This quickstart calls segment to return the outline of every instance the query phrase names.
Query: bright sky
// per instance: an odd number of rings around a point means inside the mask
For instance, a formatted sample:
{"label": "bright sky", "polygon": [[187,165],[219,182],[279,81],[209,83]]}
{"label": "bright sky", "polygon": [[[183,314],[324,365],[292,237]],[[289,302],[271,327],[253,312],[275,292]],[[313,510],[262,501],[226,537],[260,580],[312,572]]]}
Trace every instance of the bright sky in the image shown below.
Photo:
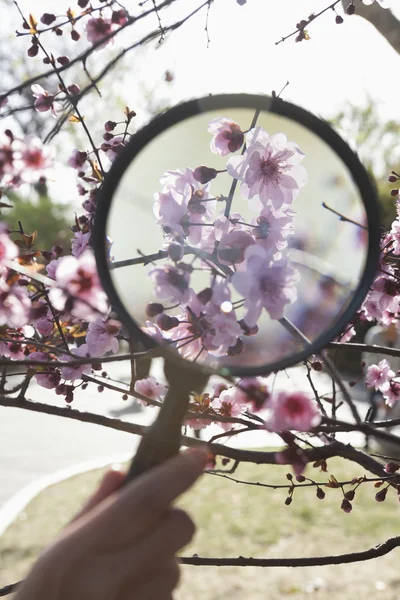
{"label": "bright sky", "polygon": [[[139,104],[144,81],[151,89],[159,89],[160,99],[169,94],[172,103],[210,93],[233,92],[269,93],[280,90],[288,79],[290,83],[282,97],[296,103],[327,119],[349,102],[362,104],[368,94],[378,102],[382,118],[400,119],[399,99],[396,84],[400,70],[400,57],[370,24],[358,17],[347,17],[342,25],[336,25],[333,11],[328,11],[309,28],[311,40],[295,44],[294,37],[276,46],[276,41],[293,31],[297,22],[329,4],[328,0],[247,0],[247,4],[240,6],[233,0],[217,0],[211,7],[209,15],[209,33],[211,41],[207,49],[205,27],[205,11],[174,33],[168,41],[158,48],[156,43],[135,61],[133,54],[119,69],[125,73],[124,85],[115,90],[131,106]],[[35,0],[34,12],[38,18],[43,11],[54,12],[54,0]],[[180,14],[185,14],[199,4],[201,0],[180,0]],[[174,73],[174,82],[166,88],[163,82],[166,68]],[[27,15],[32,8],[32,0],[20,0],[20,6]],[[393,0],[395,14],[400,18],[400,0]],[[167,12],[168,19],[175,20],[177,12],[172,6]],[[128,31],[123,41],[132,43],[134,27]],[[98,52],[97,67],[105,60],[104,52]],[[127,0],[125,5],[134,7],[138,3]],[[15,26],[20,27],[20,18],[15,14]],[[103,86],[113,84],[112,74]],[[10,22],[15,12],[11,6],[9,12]],[[13,46],[25,42],[13,40]],[[131,64],[132,68],[131,78],[127,70]],[[120,43],[117,39],[114,49],[118,48]],[[154,17],[153,27],[158,25]]]}

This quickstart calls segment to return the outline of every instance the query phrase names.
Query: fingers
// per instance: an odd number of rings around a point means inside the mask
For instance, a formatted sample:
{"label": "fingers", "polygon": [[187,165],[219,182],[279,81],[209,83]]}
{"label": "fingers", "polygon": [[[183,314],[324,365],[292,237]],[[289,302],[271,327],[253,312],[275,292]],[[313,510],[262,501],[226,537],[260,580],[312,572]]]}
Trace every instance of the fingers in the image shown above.
{"label": "fingers", "polygon": [[[154,569],[154,565],[158,563],[162,563],[174,556],[177,552],[191,541],[195,532],[195,525],[187,513],[179,509],[174,508],[169,510],[165,517],[156,529],[149,534],[140,542],[135,547],[129,546],[123,553],[124,557],[123,562],[130,565],[131,572],[137,572],[139,576],[147,573]],[[122,564],[122,560],[116,560],[117,564]]]}
{"label": "fingers", "polygon": [[86,502],[79,512],[74,516],[71,522],[75,521],[91,511],[96,506],[120,488],[125,478],[126,474],[118,469],[110,468],[104,475],[98,488],[94,493]]}
{"label": "fingers", "polygon": [[137,580],[132,580],[125,585],[122,594],[118,596],[118,600],[172,600],[172,594],[174,589],[178,586],[180,579],[180,568],[175,560],[171,559],[165,563],[158,571],[154,572],[148,580],[138,585]]}
{"label": "fingers", "polygon": [[124,488],[117,497],[110,498],[101,505],[92,511],[86,524],[88,529],[87,534],[92,543],[98,543],[106,550],[105,543],[110,547],[122,545],[141,538],[146,532],[155,527],[163,514],[176,498],[193,485],[203,471],[208,459],[207,452],[191,449],[167,461],[161,465],[144,474]]}

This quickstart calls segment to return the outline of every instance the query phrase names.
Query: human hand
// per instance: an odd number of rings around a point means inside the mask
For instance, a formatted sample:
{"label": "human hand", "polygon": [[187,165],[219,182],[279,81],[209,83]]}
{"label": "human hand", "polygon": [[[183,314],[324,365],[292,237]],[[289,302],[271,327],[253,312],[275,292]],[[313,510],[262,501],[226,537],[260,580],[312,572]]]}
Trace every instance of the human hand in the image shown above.
{"label": "human hand", "polygon": [[109,471],[98,489],[54,544],[41,555],[16,595],[14,600],[170,600],[174,589],[179,581],[179,566],[173,555],[190,541],[194,533],[194,524],[184,511],[171,507],[171,503],[194,483],[206,465],[207,453],[197,450],[188,450],[146,473],[119,490],[124,477],[123,472]]}

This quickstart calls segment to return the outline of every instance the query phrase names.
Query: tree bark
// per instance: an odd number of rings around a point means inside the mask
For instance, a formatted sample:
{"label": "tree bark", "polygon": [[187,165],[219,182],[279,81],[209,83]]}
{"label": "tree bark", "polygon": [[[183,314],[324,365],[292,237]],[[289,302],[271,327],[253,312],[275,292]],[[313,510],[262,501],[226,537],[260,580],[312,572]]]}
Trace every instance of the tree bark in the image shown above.
{"label": "tree bark", "polygon": [[[360,1],[356,3],[356,12],[355,14],[369,21],[385,38],[394,49],[394,50],[400,54],[400,22],[389,9],[384,9],[376,2],[367,6]],[[346,10],[350,2],[349,0],[342,0],[343,9]]]}

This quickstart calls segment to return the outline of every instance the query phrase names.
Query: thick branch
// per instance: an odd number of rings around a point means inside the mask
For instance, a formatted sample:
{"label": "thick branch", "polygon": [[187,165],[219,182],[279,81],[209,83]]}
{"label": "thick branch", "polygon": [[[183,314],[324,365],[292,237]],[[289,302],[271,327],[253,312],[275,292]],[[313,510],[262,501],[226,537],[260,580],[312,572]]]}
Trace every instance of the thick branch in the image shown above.
{"label": "thick branch", "polygon": [[[381,33],[396,52],[400,53],[400,22],[389,9],[382,9],[377,2],[376,2],[371,5],[365,5],[361,2],[358,2],[356,6],[356,15],[361,16],[369,22]],[[349,0],[342,0],[342,4],[345,10],[349,4]]]}

